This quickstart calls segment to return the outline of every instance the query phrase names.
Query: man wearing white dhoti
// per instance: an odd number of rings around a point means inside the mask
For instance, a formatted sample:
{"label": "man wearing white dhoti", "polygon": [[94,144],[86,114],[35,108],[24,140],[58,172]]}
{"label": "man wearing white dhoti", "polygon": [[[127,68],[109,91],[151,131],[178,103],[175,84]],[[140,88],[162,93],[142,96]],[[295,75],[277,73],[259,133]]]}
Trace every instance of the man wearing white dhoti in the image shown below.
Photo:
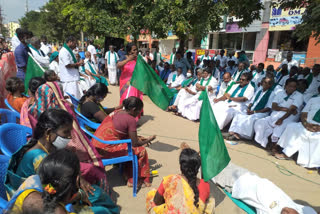
{"label": "man wearing white dhoti", "polygon": [[254,89],[250,82],[252,78],[251,73],[242,73],[239,84],[233,84],[230,90],[221,97],[214,100],[214,104],[212,106],[213,111],[218,125],[221,130],[229,123],[230,123],[236,113],[246,110],[246,105],[254,94]]}
{"label": "man wearing white dhoti", "polygon": [[303,103],[303,97],[301,93],[296,90],[297,84],[297,80],[291,78],[286,81],[285,90],[277,94],[272,102],[272,112],[270,116],[257,120],[254,125],[255,137],[255,141],[263,147],[265,148],[268,143],[268,138],[271,134],[271,142],[276,143],[288,124],[292,122],[296,122],[299,118],[299,113]]}
{"label": "man wearing white dhoti", "polygon": [[28,46],[30,50],[32,55],[34,58],[42,67],[47,68],[49,67],[50,61],[49,57],[43,53],[43,52],[40,48],[40,39],[37,37],[32,37],[29,45]]}
{"label": "man wearing white dhoti", "polygon": [[[86,92],[92,86],[96,83],[96,80],[92,77],[90,72],[84,68],[86,67],[84,66],[79,66],[80,81],[79,79],[78,83],[80,88],[80,92],[82,93],[82,97],[85,91]],[[80,61],[80,56],[78,52],[77,54],[75,54],[77,61]]]}
{"label": "man wearing white dhoti", "polygon": [[71,36],[66,39],[66,42],[61,49],[59,55],[59,63],[60,79],[63,85],[63,90],[65,94],[67,92],[72,95],[76,98],[79,99],[81,98],[80,91],[78,84],[79,79],[80,77],[78,67],[79,69],[79,66],[83,65],[83,61],[77,62],[77,60],[72,51],[76,46],[77,42],[75,38],[76,37]]}
{"label": "man wearing white dhoti", "polygon": [[311,168],[316,167],[320,167],[320,104],[320,97],[319,95],[310,99],[305,107],[302,111],[301,116],[301,123],[290,123],[286,128],[279,140],[278,144],[282,149],[283,154],[276,153],[275,157],[279,159],[285,159],[289,157],[298,152],[297,162],[300,166]]}
{"label": "man wearing white dhoti", "polygon": [[208,60],[209,61],[213,59],[209,56],[209,50],[205,50],[205,54],[201,56],[198,56],[198,59],[200,59],[200,67],[202,68],[204,64],[204,60]]}
{"label": "man wearing white dhoti", "polygon": [[253,73],[253,77],[252,82],[254,83],[255,87],[259,87],[261,86],[261,82],[262,80],[266,75],[265,71],[264,70],[264,63],[259,63],[257,68],[255,72]]}
{"label": "man wearing white dhoti", "polygon": [[317,214],[317,212],[312,208],[308,206],[304,206],[296,203],[283,191],[273,183],[267,179],[261,178],[257,175],[251,172],[244,168],[238,166],[230,162],[219,174],[212,179],[212,181],[231,193],[233,198],[239,199],[249,205],[253,206],[256,210],[257,214]]}
{"label": "man wearing white dhoti", "polygon": [[168,86],[170,89],[174,89],[181,86],[182,83],[185,79],[185,77],[182,72],[182,68],[180,66],[177,70],[177,74],[173,74],[171,81],[169,82],[169,86]]}
{"label": "man wearing white dhoti", "polygon": [[109,79],[110,84],[113,85],[117,84],[117,63],[119,60],[118,54],[114,51],[114,47],[111,45],[109,46],[109,50],[105,55],[105,69],[109,70],[108,71]]}
{"label": "man wearing white dhoti", "polygon": [[211,71],[208,69],[204,69],[203,72],[203,79],[200,80],[200,82],[196,84],[196,88],[197,94],[194,96],[185,100],[184,104],[179,107],[178,111],[182,116],[194,121],[199,119],[200,115],[200,112],[202,104],[202,97],[203,95],[204,97],[206,89],[208,91],[208,95],[210,100],[214,98],[215,98],[218,85],[218,84],[217,80],[213,77]]}
{"label": "man wearing white dhoti", "polygon": [[236,114],[232,121],[229,131],[230,136],[227,137],[228,140],[238,140],[241,138],[252,139],[253,135],[253,128],[255,121],[261,118],[267,117],[270,111],[274,95],[273,93],[274,79],[273,77],[266,77],[262,79],[262,87],[255,94],[250,101],[246,112],[240,112]]}
{"label": "man wearing white dhoti", "polygon": [[308,88],[304,94],[304,102],[307,103],[310,98],[318,93],[317,90],[320,85],[320,64],[316,64],[313,66],[312,73],[312,80]]}
{"label": "man wearing white dhoti", "polygon": [[239,83],[240,79],[240,78],[242,75],[243,74],[248,72],[250,71],[245,68],[245,63],[241,63],[243,62],[239,63],[238,68],[239,69],[235,72],[234,73],[232,76],[233,81],[237,83]]}

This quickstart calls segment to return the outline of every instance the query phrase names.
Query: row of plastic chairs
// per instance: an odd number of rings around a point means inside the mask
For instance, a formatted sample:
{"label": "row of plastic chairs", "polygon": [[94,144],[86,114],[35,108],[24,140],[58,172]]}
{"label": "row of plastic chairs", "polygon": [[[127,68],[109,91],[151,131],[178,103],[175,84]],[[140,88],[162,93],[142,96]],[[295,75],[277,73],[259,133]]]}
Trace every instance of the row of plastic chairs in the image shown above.
{"label": "row of plastic chairs", "polygon": [[97,123],[93,122],[80,113],[77,109],[79,102],[80,101],[70,94],[67,93],[70,98],[72,103],[74,106],[74,110],[77,115],[77,119],[79,123],[80,127],[86,134],[90,139],[94,139],[104,144],[127,144],[128,150],[128,155],[115,158],[106,159],[102,159],[102,162],[104,166],[115,164],[120,164],[122,163],[131,161],[132,162],[133,174],[133,196],[136,197],[137,190],[138,176],[138,162],[137,157],[133,152],[132,147],[132,143],[131,139],[120,140],[116,141],[105,141],[97,137],[88,130],[88,128],[95,130],[100,126],[100,123]]}

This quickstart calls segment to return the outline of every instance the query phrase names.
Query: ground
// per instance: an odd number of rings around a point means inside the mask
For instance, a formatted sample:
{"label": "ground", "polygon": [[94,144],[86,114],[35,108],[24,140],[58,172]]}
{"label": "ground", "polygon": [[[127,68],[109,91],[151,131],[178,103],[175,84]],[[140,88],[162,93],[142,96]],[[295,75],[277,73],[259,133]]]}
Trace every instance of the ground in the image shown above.
{"label": "ground", "polygon": [[[180,152],[180,146],[181,142],[186,142],[194,149],[199,150],[198,139],[198,132],[199,124],[171,114],[162,110],[153,104],[151,100],[146,96],[143,97],[144,107],[144,115],[139,122],[138,134],[144,136],[157,135],[157,139],[154,142],[147,150],[151,169],[157,169],[159,176],[152,178],[152,187],[140,189],[135,199],[132,195],[132,188],[128,188],[124,180],[120,174],[118,168],[107,167],[107,172],[109,183],[113,190],[112,196],[120,207],[122,213],[138,214],[145,213],[145,201],[147,192],[153,188],[157,188],[161,182],[162,177],[172,174],[180,173],[178,160]],[[295,201],[301,204],[308,205],[320,212],[320,202],[319,198],[320,192],[320,175],[315,171],[311,171],[299,166],[293,161],[278,160],[271,156],[263,149],[255,145],[251,142],[240,142],[236,145],[226,144],[233,163],[248,169],[261,177],[269,179],[278,186],[285,192]],[[246,213],[239,208],[226,196],[219,189],[215,188],[214,195],[216,199],[216,214],[236,213]],[[119,104],[119,87],[111,86],[109,88],[110,92],[102,104],[108,107],[112,107]]]}

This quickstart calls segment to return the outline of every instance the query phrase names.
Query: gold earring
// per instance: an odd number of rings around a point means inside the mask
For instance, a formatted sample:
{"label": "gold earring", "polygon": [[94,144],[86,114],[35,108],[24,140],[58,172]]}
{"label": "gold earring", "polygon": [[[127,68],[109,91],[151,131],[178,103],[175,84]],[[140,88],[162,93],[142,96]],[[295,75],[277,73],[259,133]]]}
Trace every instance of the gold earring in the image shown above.
{"label": "gold earring", "polygon": [[48,136],[47,134],[46,141],[49,142],[50,138],[49,134]]}

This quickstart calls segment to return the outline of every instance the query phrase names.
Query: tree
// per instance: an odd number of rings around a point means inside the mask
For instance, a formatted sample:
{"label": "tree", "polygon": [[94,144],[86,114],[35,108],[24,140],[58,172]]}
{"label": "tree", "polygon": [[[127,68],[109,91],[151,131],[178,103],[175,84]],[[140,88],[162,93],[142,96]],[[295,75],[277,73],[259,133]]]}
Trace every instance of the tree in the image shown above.
{"label": "tree", "polygon": [[35,36],[40,36],[45,33],[45,30],[42,23],[41,16],[41,12],[33,11],[29,11],[31,12],[26,13],[26,15],[20,19],[19,20],[19,21],[21,28],[28,29],[26,30],[32,31]]}

